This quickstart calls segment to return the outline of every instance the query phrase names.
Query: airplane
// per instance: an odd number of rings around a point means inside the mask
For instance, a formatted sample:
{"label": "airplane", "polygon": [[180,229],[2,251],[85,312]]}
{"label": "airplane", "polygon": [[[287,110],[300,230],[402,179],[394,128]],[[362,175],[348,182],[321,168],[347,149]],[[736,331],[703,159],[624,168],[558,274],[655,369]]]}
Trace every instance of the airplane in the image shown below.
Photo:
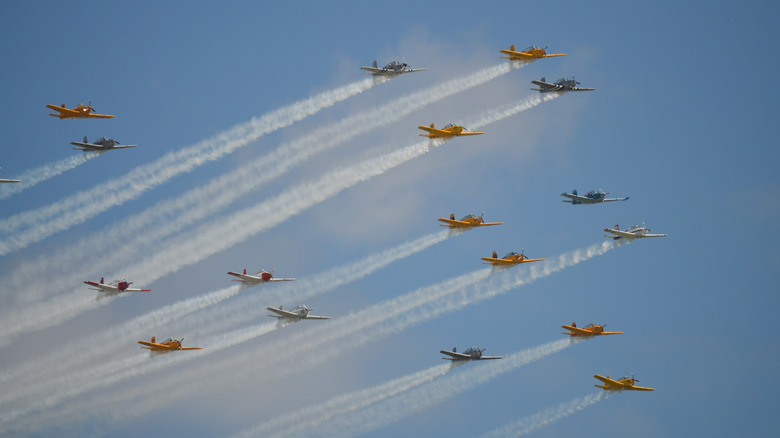
{"label": "airplane", "polygon": [[565,329],[570,330],[570,332],[562,332],[565,334],[575,337],[581,336],[586,337],[604,335],[610,335],[621,334],[624,332],[605,332],[604,329],[607,325],[591,324],[588,325],[583,328],[578,328],[575,321],[571,326],[566,325],[560,326]]}
{"label": "airplane", "polygon": [[281,304],[278,308],[268,307],[267,306],[267,310],[272,311],[278,315],[269,315],[267,316],[278,318],[281,320],[284,319],[294,319],[298,320],[305,319],[330,319],[330,317],[324,316],[317,316],[308,314],[314,309],[308,309],[305,305],[301,305],[296,307],[290,311],[283,310],[283,306]]}
{"label": "airplane", "polygon": [[620,198],[606,198],[606,195],[610,192],[604,192],[600,189],[596,189],[592,190],[583,196],[579,196],[576,189],[569,193],[563,193],[560,195],[570,199],[561,201],[575,205],[582,204],[592,204],[605,202],[624,201],[628,200],[630,197]]}
{"label": "airplane", "polygon": [[484,132],[469,132],[462,126],[454,124],[447,124],[444,128],[440,129],[435,128],[433,123],[429,126],[420,126],[417,128],[429,132],[426,134],[420,134],[420,136],[431,138],[441,138],[457,136],[476,135],[484,134]]}
{"label": "airplane", "polygon": [[502,56],[501,58],[513,60],[533,60],[543,58],[564,56],[567,54],[546,54],[546,47],[543,49],[532,45],[521,52],[515,50],[515,45],[511,45],[509,50],[504,49],[499,52],[510,55],[508,56]]}
{"label": "airplane", "polygon": [[440,353],[444,354],[451,357],[445,357],[441,359],[456,361],[484,360],[497,359],[502,359],[502,356],[483,356],[482,353],[486,350],[474,347],[468,348],[462,353],[458,353],[455,347],[451,351],[441,350]]}
{"label": "airplane", "polygon": [[226,274],[234,276],[240,278],[237,280],[231,280],[250,284],[255,285],[261,283],[269,282],[288,281],[293,281],[295,278],[274,278],[272,272],[268,272],[264,270],[260,270],[254,274],[247,274],[247,270],[245,268],[242,273],[238,273],[230,271]]}
{"label": "airplane", "polygon": [[21,182],[21,180],[11,179],[0,179],[0,183],[17,183]]}
{"label": "airplane", "polygon": [[483,215],[477,216],[469,214],[459,220],[455,220],[454,212],[453,214],[451,214],[449,219],[443,218],[439,218],[438,220],[447,224],[440,225],[452,228],[467,228],[483,226],[501,225],[504,222],[486,223],[483,219]]}
{"label": "airplane", "polygon": [[160,343],[156,343],[156,338],[152,335],[151,342],[141,341],[137,341],[144,346],[140,348],[148,349],[158,353],[166,353],[171,351],[180,350],[198,350],[203,348],[201,347],[182,347],[181,342],[182,344],[183,338],[180,340],[175,340],[170,338]]}
{"label": "airplane", "polygon": [[560,79],[554,83],[548,83],[543,76],[539,81],[535,80],[531,82],[541,88],[531,88],[531,90],[538,91],[542,93],[551,92],[558,92],[563,93],[571,91],[592,91],[596,88],[579,88],[575,86],[581,83],[577,81],[573,77],[571,80],[564,78]]}
{"label": "airplane", "polygon": [[74,147],[73,150],[92,151],[98,151],[102,152],[114,149],[131,148],[138,146],[136,145],[122,145],[117,141],[103,136],[93,143],[89,143],[86,135],[81,142],[71,142],[71,144],[79,147]]}
{"label": "airplane", "polygon": [[122,279],[116,280],[108,284],[104,283],[104,278],[101,278],[100,283],[89,281],[84,281],[84,283],[95,287],[91,289],[111,294],[116,294],[124,292],[148,292],[152,289],[144,289],[132,288],[128,287],[133,283]]}
{"label": "airplane", "polygon": [[546,258],[530,259],[527,258],[522,251],[519,253],[513,251],[507,254],[502,258],[497,258],[497,252],[493,251],[492,257],[484,257],[481,259],[489,262],[483,264],[502,265],[512,265],[530,262],[533,262],[546,260]]}
{"label": "airplane", "polygon": [[57,114],[49,114],[50,116],[59,117],[60,119],[71,118],[113,118],[116,116],[93,113],[94,110],[91,104],[86,106],[81,104],[72,109],[66,108],[64,102],[60,107],[50,104],[45,106],[59,113]]}
{"label": "airplane", "polygon": [[653,391],[656,389],[637,386],[635,384],[639,380],[632,377],[623,377],[617,380],[612,380],[609,376],[605,377],[598,375],[594,375],[593,377],[605,383],[602,385],[594,385],[596,387],[611,391],[633,390],[646,391]]}
{"label": "airplane", "polygon": [[603,237],[608,237],[617,240],[623,238],[630,240],[638,238],[663,237],[667,236],[667,234],[649,234],[648,232],[652,230],[645,227],[644,222],[641,227],[638,225],[633,226],[624,231],[620,230],[618,225],[616,224],[614,229],[606,228],[603,230],[613,235],[606,235]]}
{"label": "airplane", "polygon": [[393,61],[382,68],[378,68],[377,61],[373,61],[372,67],[360,67],[361,69],[370,72],[368,73],[362,73],[367,75],[395,77],[401,74],[415,72],[424,71],[428,68],[420,68],[414,69],[404,62]]}

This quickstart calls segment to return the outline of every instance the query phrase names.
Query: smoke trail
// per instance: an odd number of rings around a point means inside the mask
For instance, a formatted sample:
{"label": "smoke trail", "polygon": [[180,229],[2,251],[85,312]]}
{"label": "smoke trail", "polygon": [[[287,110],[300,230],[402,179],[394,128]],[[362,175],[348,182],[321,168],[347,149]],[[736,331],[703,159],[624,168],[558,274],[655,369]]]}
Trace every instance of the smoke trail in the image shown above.
{"label": "smoke trail", "polygon": [[609,394],[607,391],[602,391],[596,394],[592,394],[561,404],[557,407],[547,409],[500,428],[495,429],[483,435],[482,438],[521,436],[542,428],[576,412],[583,410],[587,407],[607,398]]}
{"label": "smoke trail", "polygon": [[137,167],[121,178],[113,180],[87,191],[76,194],[48,206],[15,215],[0,221],[0,231],[8,236],[0,244],[0,256],[25,247],[58,232],[80,223],[100,213],[137,197],[144,192],[166,182],[175,176],[192,170],[202,165],[220,158],[270,132],[280,129],[370,88],[377,82],[369,78],[311,97],[234,127],[200,143],[165,155],[153,163]]}
{"label": "smoke trail", "polygon": [[[464,369],[398,395],[394,398],[385,400],[360,412],[352,412],[347,416],[342,415],[325,424],[317,425],[317,433],[326,436],[351,436],[376,430],[408,416],[414,414],[487,382],[506,373],[560,351],[581,340],[563,339],[518,352],[499,360]],[[306,420],[300,417],[301,422]]]}
{"label": "smoke trail", "polygon": [[[106,271],[111,267],[127,264],[139,258],[140,252],[148,252],[150,247],[182,229],[221,210],[240,196],[255,190],[320,152],[330,149],[356,136],[392,122],[424,106],[494,79],[518,67],[505,64],[499,64],[418,92],[412,93],[376,108],[350,117],[286,144],[267,154],[175,199],[164,200],[138,214],[124,220],[101,232],[83,239],[77,245],[27,265],[16,269],[11,280],[4,280],[0,290],[15,291],[25,287],[32,275],[41,270],[51,271],[46,267],[56,267],[60,272],[59,277],[63,283],[74,282],[84,275],[82,266],[89,266],[92,271]],[[40,288],[23,294],[25,300],[30,301],[41,299],[43,295],[55,295],[58,291],[47,288]],[[112,248],[121,241],[123,250],[106,254],[94,248]]]}
{"label": "smoke trail", "polygon": [[452,364],[443,364],[389,381],[373,387],[336,397],[322,404],[305,408],[292,413],[277,417],[254,428],[235,435],[236,438],[241,438],[254,436],[273,437],[282,437],[300,433],[313,428],[337,416],[348,414],[422,385],[444,374],[451,368]]}
{"label": "smoke trail", "polygon": [[[169,330],[171,323],[185,316],[223,301],[243,290],[240,286],[234,286],[169,305],[115,327],[69,344],[45,358],[25,365],[16,371],[4,374],[2,380],[6,385],[4,393],[0,395],[0,405],[10,403],[18,404],[21,397],[40,399],[53,392],[55,387],[65,381],[67,386],[82,389],[64,388],[65,393],[74,396],[95,385],[83,383],[74,375],[74,371],[86,374],[88,380],[103,373],[90,367],[95,363],[100,363],[98,356],[119,354],[118,349],[124,347],[113,343],[116,338],[134,335],[139,337],[157,327],[167,326]],[[250,295],[246,300],[233,302],[219,309],[218,315],[210,314],[210,324],[200,318],[195,322],[200,332],[213,333],[222,330],[224,325],[235,325],[256,318],[256,308],[262,308],[260,301],[266,302],[283,299],[295,302],[321,294],[361,278],[398,260],[410,256],[446,239],[464,232],[459,230],[442,230],[405,243],[320,274],[315,274],[309,279],[300,279],[294,283],[285,284],[286,288],[275,288],[268,293]],[[108,365],[108,370],[112,375],[122,370],[120,366]],[[73,355],[72,351],[79,351],[79,355]],[[190,329],[179,332],[192,333]],[[95,345],[104,346],[96,350]],[[108,383],[116,383],[117,379]]]}
{"label": "smoke trail", "polygon": [[99,152],[85,152],[82,154],[73,155],[57,162],[50,163],[24,172],[20,175],[13,178],[22,180],[21,182],[12,184],[4,184],[0,185],[0,200],[4,199],[30,188],[39,183],[47,180],[87,162],[89,160],[98,156]]}

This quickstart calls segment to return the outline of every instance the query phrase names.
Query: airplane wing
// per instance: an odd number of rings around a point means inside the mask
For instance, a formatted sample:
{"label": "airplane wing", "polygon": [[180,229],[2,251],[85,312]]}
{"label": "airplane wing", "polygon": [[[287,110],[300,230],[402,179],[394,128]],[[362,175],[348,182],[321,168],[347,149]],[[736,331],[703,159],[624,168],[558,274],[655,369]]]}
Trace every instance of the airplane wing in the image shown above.
{"label": "airplane wing", "polygon": [[591,203],[588,201],[592,201],[592,199],[568,193],[563,193],[560,195],[569,199],[561,201],[564,202],[574,204]]}
{"label": "airplane wing", "polygon": [[656,390],[654,388],[635,386],[637,385],[632,385],[634,386],[629,386],[626,388],[625,389],[629,390],[648,391],[652,391]]}
{"label": "airplane wing", "polygon": [[645,235],[637,236],[642,238],[661,237],[665,237],[668,235],[666,234],[643,234]]}
{"label": "airplane wing", "polygon": [[581,335],[586,336],[593,335],[593,332],[592,332],[575,327],[566,325],[560,326],[565,329],[570,330],[570,333],[564,333],[572,336],[577,335]]}
{"label": "airplane wing", "polygon": [[532,59],[533,55],[527,53],[514,51],[505,49],[501,49],[500,52],[511,56],[507,57],[503,57],[501,58],[516,59],[522,58],[525,59]]}
{"label": "airplane wing", "polygon": [[484,264],[502,265],[506,265],[517,264],[517,262],[507,260],[503,259],[488,257],[484,257],[480,259],[489,262]]}
{"label": "airplane wing", "polygon": [[56,105],[47,104],[46,107],[53,110],[58,112],[58,114],[48,114],[51,116],[63,118],[70,117],[76,117],[78,114],[78,112],[72,110],[64,107],[54,106]]}
{"label": "airplane wing", "polygon": [[130,288],[127,288],[121,292],[150,292],[151,290],[152,289],[148,289]]}
{"label": "airplane wing", "polygon": [[152,349],[171,349],[170,345],[160,344],[154,343],[146,341],[138,341],[138,343],[143,345],[145,346],[141,348]]}
{"label": "airplane wing", "polygon": [[628,386],[617,381],[613,380],[608,377],[598,375],[594,375],[593,377],[603,382],[606,385],[593,385],[603,389],[612,389],[619,390],[624,389]]}
{"label": "airplane wing", "polygon": [[423,130],[429,133],[427,134],[421,134],[419,135],[431,138],[436,137],[450,136],[454,135],[450,132],[427,126],[418,126],[418,130],[419,129]]}
{"label": "airplane wing", "polygon": [[386,71],[385,71],[381,68],[371,67],[367,67],[364,66],[359,68],[367,71],[371,73],[365,73],[363,74],[368,74],[379,75],[387,73]]}
{"label": "airplane wing", "polygon": [[567,91],[593,91],[596,89],[594,88],[582,88],[574,87]]}
{"label": "airplane wing", "polygon": [[71,142],[71,144],[78,147],[72,149],[82,150],[103,151],[114,149],[130,148],[137,147],[137,145],[125,145],[117,144],[109,148],[98,144],[94,144],[81,142]]}
{"label": "airplane wing", "polygon": [[0,179],[0,183],[17,183],[21,182],[21,180],[11,179]]}
{"label": "airplane wing", "polygon": [[313,315],[309,315],[304,319],[312,319],[323,320],[330,319],[330,317],[326,316],[319,316]]}
{"label": "airplane wing", "polygon": [[484,132],[475,132],[467,131],[463,131],[460,133],[455,135],[459,136],[478,135],[484,134]]}
{"label": "airplane wing", "polygon": [[83,283],[93,287],[98,288],[93,290],[111,292],[118,291],[118,287],[108,284],[99,283],[92,281],[83,281],[85,282]]}
{"label": "airplane wing", "polygon": [[557,57],[564,56],[567,54],[563,53],[565,54],[545,54],[544,56],[545,58],[550,57]]}
{"label": "airplane wing", "polygon": [[279,318],[301,318],[298,314],[287,311],[280,309],[271,307],[267,307],[267,310],[271,311],[279,315],[267,315],[269,316]]}
{"label": "airplane wing", "polygon": [[450,351],[442,350],[441,349],[440,353],[451,357],[447,357],[441,359],[448,360],[470,360],[473,358],[469,355]]}
{"label": "airplane wing", "polygon": [[202,349],[202,347],[180,347],[180,350],[197,350]]}
{"label": "airplane wing", "polygon": [[607,198],[602,200],[601,202],[610,202],[621,201],[625,201],[629,199],[629,197],[624,197],[626,198]]}
{"label": "airplane wing", "polygon": [[289,281],[293,281],[296,279],[294,278],[279,278],[273,277],[270,279],[266,281],[270,282],[274,282]]}
{"label": "airplane wing", "polygon": [[93,113],[89,113],[85,116],[92,118],[113,118],[116,116],[112,115],[106,115]]}
{"label": "airplane wing", "polygon": [[612,238],[616,240],[621,238],[625,238],[631,240],[640,237],[638,235],[619,230],[613,229],[607,229],[603,230],[614,235],[605,235],[605,237]]}
{"label": "airplane wing", "polygon": [[239,278],[239,280],[231,280],[233,281],[237,281],[253,283],[258,283],[262,281],[262,279],[261,278],[246,274],[238,273],[230,271],[226,273],[229,275],[234,276]]}
{"label": "airplane wing", "polygon": [[530,259],[526,258],[521,261],[521,263],[523,263],[534,262],[546,260],[546,258],[542,258]]}

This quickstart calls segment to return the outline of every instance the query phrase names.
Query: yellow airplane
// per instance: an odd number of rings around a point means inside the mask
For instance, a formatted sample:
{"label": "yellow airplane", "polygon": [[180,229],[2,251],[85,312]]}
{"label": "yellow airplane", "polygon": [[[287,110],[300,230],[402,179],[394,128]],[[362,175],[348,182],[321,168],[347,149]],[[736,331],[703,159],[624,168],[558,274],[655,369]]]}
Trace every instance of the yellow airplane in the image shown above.
{"label": "yellow airplane", "polygon": [[451,214],[449,219],[443,218],[439,218],[438,220],[447,224],[448,225],[440,225],[442,226],[446,226],[450,228],[469,228],[481,226],[486,226],[499,225],[504,223],[502,222],[488,223],[484,222],[483,217],[470,214],[464,217],[460,220],[455,220],[454,214]]}
{"label": "yellow airplane", "polygon": [[621,334],[624,332],[605,332],[604,329],[605,325],[594,324],[590,324],[582,328],[578,328],[575,321],[571,326],[566,325],[560,326],[565,329],[569,330],[571,331],[562,333],[569,335],[573,337],[578,336],[590,337],[591,336],[608,335]]}
{"label": "yellow airplane", "polygon": [[514,45],[511,45],[509,50],[504,49],[499,52],[510,55],[508,56],[502,56],[502,58],[513,60],[533,60],[542,58],[564,56],[567,54],[546,54],[546,48],[543,49],[532,45],[523,51],[516,51]]}
{"label": "yellow airplane", "polygon": [[91,104],[86,106],[81,104],[72,109],[67,109],[64,103],[60,106],[50,105],[46,105],[46,107],[58,112],[58,114],[49,114],[50,116],[59,117],[60,119],[71,118],[113,118],[116,116],[93,113],[94,110]]}
{"label": "yellow airplane", "polygon": [[530,259],[525,256],[523,252],[519,253],[513,251],[507,254],[502,258],[497,258],[497,252],[493,251],[493,257],[483,257],[482,259],[489,263],[484,264],[501,265],[512,265],[530,262],[533,262],[546,260],[546,258]]}
{"label": "yellow airplane", "polygon": [[484,134],[484,132],[468,132],[463,126],[452,124],[448,124],[442,129],[437,129],[432,122],[430,126],[420,126],[417,128],[429,132],[426,134],[420,134],[420,136],[431,138],[446,138],[456,136],[475,135]]}
{"label": "yellow airplane", "polygon": [[176,350],[195,350],[202,349],[202,347],[182,347],[181,343],[183,339],[179,340],[175,340],[170,338],[166,340],[161,343],[157,343],[154,335],[151,339],[151,342],[142,341],[138,341],[138,343],[144,345],[141,348],[149,349],[155,352],[165,353]]}
{"label": "yellow airplane", "polygon": [[635,384],[639,380],[632,377],[624,377],[617,380],[614,380],[608,377],[604,377],[599,375],[594,375],[593,377],[605,383],[602,385],[593,385],[605,390],[614,391],[630,390],[649,391],[653,391],[656,389],[637,386]]}

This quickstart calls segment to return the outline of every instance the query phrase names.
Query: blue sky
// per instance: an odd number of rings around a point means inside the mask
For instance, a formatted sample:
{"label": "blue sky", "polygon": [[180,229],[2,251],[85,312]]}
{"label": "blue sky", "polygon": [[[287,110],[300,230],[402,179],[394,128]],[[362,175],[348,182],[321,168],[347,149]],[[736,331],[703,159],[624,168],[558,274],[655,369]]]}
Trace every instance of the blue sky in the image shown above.
{"label": "blue sky", "polygon": [[[773,230],[780,212],[776,115],[772,103],[778,98],[776,4],[604,2],[598,5],[501,2],[404,2],[299,2],[37,3],[0,5],[4,135],[0,177],[9,178],[80,155],[68,142],[105,135],[139,147],[103,154],[0,201],[0,245],[19,236],[5,228],[12,219],[81,196],[95,204],[53,213],[52,227],[99,204],[113,202],[150,178],[149,169],[171,151],[193,158],[193,145],[218,143],[217,135],[301,101],[364,80],[358,67],[398,59],[429,70],[378,84],[147,189],[118,204],[0,256],[0,376],[7,398],[0,399],[0,430],[9,435],[231,435],[385,384],[442,364],[438,350],[475,345],[507,357],[562,339],[560,324],[601,322],[626,334],[578,343],[474,384],[478,376],[494,373],[493,363],[470,363],[364,410],[334,416],[338,432],[382,437],[481,434],[597,392],[592,375],[634,375],[656,392],[616,394],[554,421],[535,433],[559,437],[595,430],[602,436],[652,436],[766,434],[780,426],[772,413],[778,343],[773,334],[780,238]],[[315,344],[346,321],[373,321],[392,310],[393,300],[483,269],[479,257],[521,249],[553,266],[558,256],[603,243],[603,227],[641,223],[670,236],[621,246],[485,300],[455,299],[452,310],[438,314],[446,302],[433,300],[397,318]],[[572,76],[595,92],[565,95],[481,127],[483,136],[456,139],[282,218],[284,210],[300,199],[324,193],[335,170],[356,174],[355,164],[420,143],[418,124],[475,123],[486,111],[532,98],[531,79]],[[189,210],[153,215],[221,176],[238,174],[255,160],[277,169],[274,151],[303,137],[306,151],[336,138],[333,126],[374,110],[403,111],[398,99],[418,91],[432,102],[317,154],[201,218],[198,214],[258,176],[246,177]],[[284,299],[321,289],[355,263],[440,231],[436,218],[484,212],[486,219],[506,224],[448,237],[355,280],[298,301]],[[440,100],[425,90],[502,64],[499,49],[541,45],[566,56],[532,63]],[[180,318],[171,316],[195,298],[230,287],[227,270],[268,268],[297,281],[223,293],[224,300]],[[235,331],[268,324],[265,306],[306,303],[331,321],[304,321],[238,342]],[[97,302],[81,281],[123,275],[154,292]],[[185,338],[185,344],[217,352],[187,357],[188,352],[148,358],[135,342],[152,336]],[[47,116],[46,104],[91,102],[98,112],[117,115],[112,120],[60,120]],[[598,188],[632,199],[607,205],[571,206],[561,202],[560,192]],[[435,388],[445,388],[443,399],[385,424],[377,415],[430,398]],[[536,272],[528,265],[478,280],[473,287],[496,288],[499,281]],[[170,309],[167,323],[142,325],[159,308]],[[276,209],[254,214],[276,197],[282,201]],[[122,231],[145,218],[156,218],[136,231]],[[40,393],[26,392],[30,381],[38,382]],[[359,430],[349,418],[367,418]],[[95,385],[67,386],[82,379]]]}

